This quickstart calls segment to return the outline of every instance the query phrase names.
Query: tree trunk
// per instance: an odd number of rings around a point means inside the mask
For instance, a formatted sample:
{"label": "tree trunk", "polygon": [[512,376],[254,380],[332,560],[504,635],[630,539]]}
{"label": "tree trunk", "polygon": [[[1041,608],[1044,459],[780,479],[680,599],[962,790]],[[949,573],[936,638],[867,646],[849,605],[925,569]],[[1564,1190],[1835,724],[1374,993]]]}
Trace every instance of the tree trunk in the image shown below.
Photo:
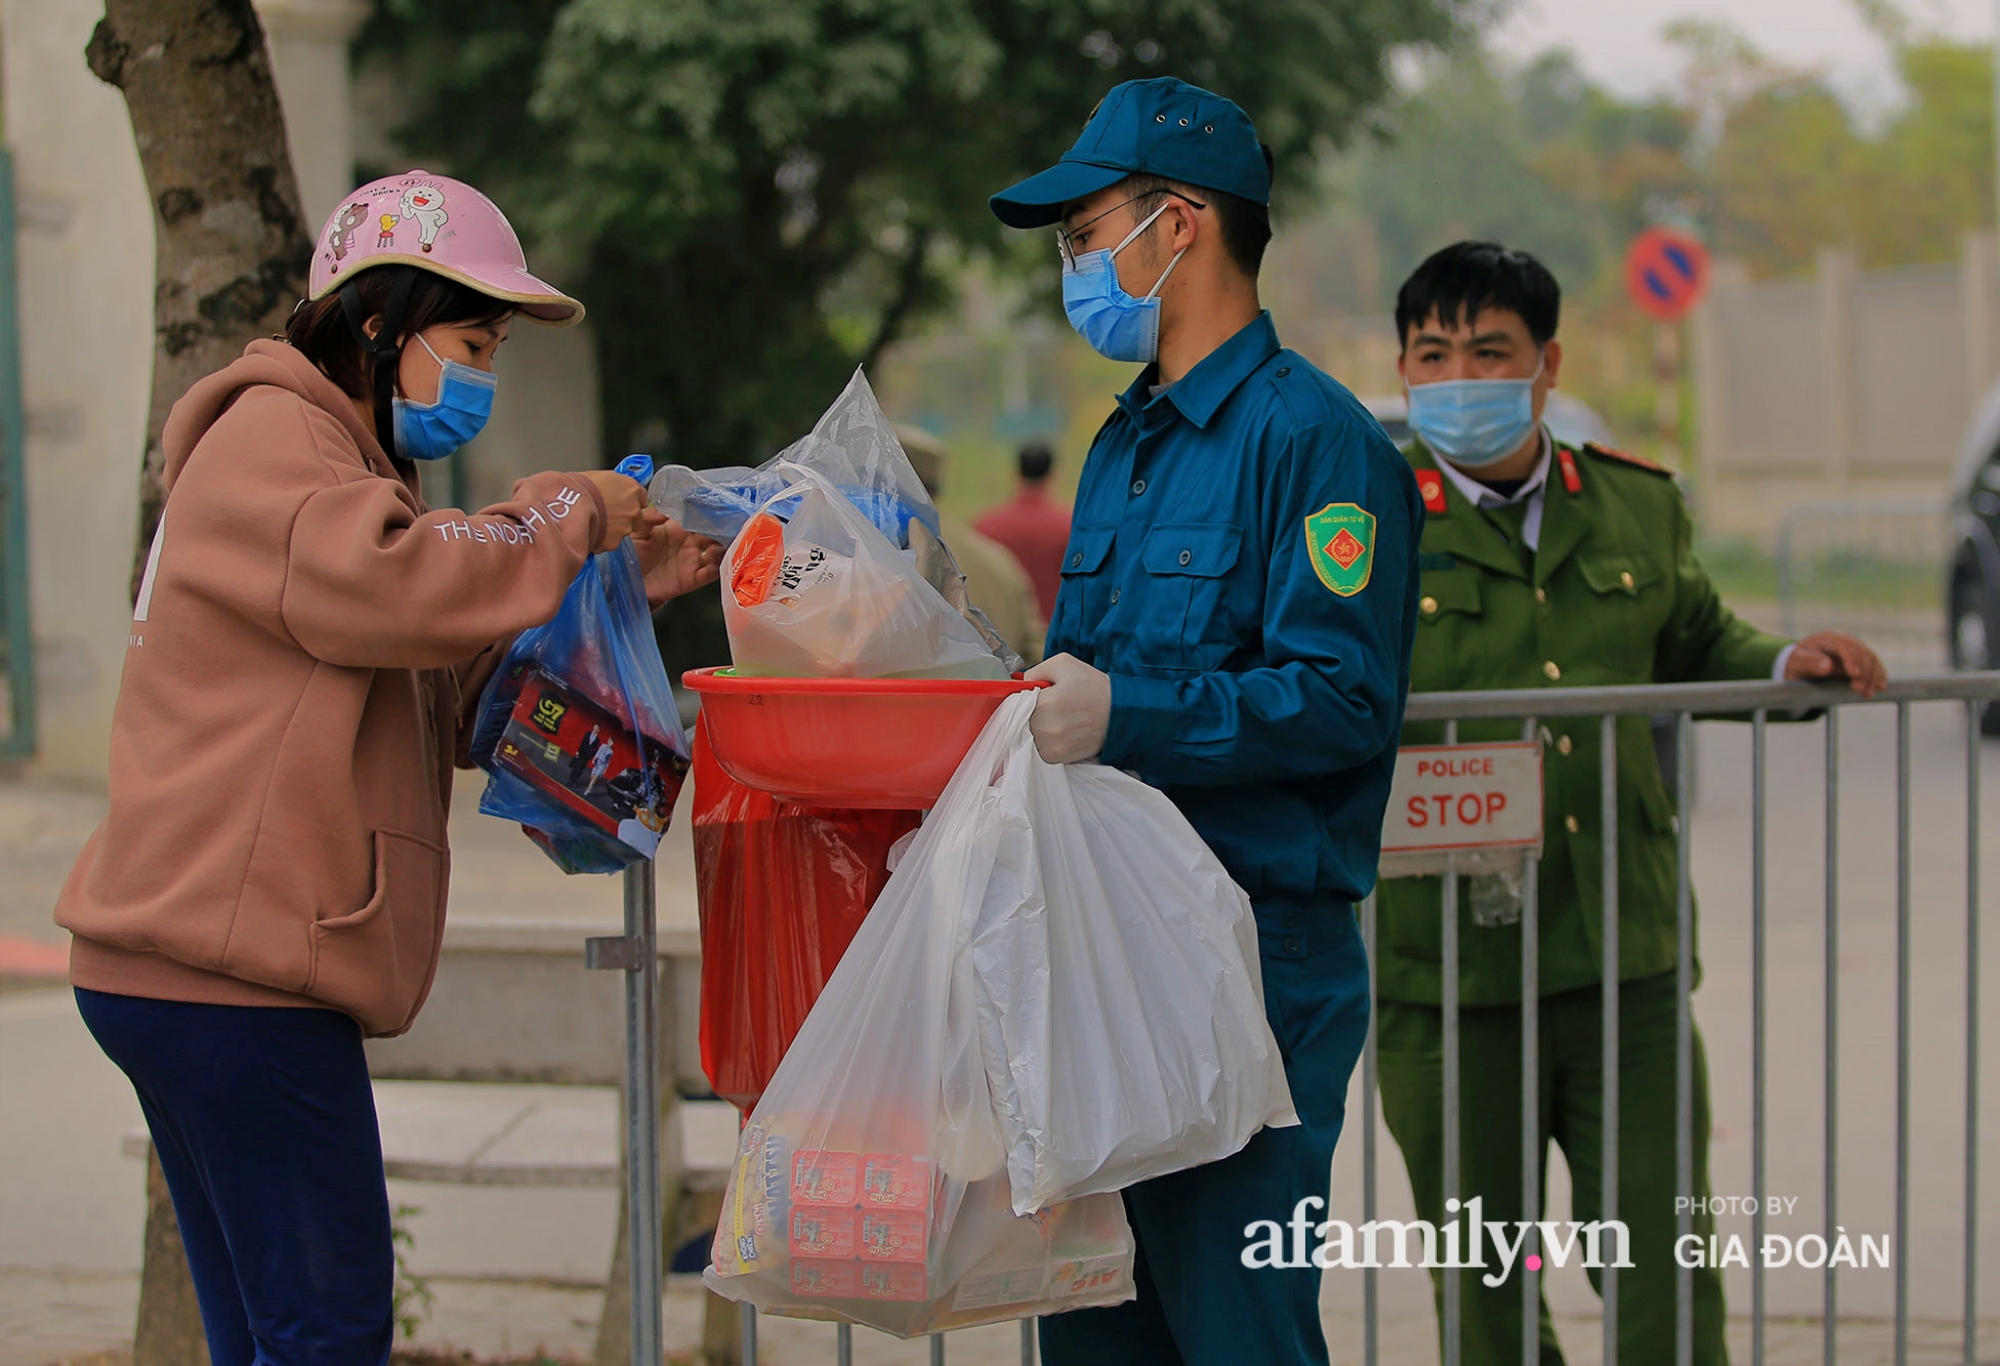
{"label": "tree trunk", "polygon": [[[252,338],[281,330],[292,304],[303,295],[312,243],[302,222],[282,113],[261,25],[249,0],[109,0],[83,54],[92,73],[124,92],[156,221],[155,356],[141,481],[140,522],[131,580],[133,596],[165,501],[161,432],[171,406],[194,381],[232,361]],[[209,1366],[206,1342],[170,1198],[155,1154],[148,1163],[148,1217],[133,1366]]]}
{"label": "tree trunk", "polygon": [[210,1366],[205,1333],[174,1210],[157,1153],[149,1143],[147,1157],[147,1206],[140,1300],[134,1340],[133,1366]]}
{"label": "tree trunk", "polygon": [[312,241],[303,221],[280,105],[262,28],[250,0],[108,0],[84,54],[93,74],[124,92],[156,221],[155,359],[141,485],[139,537],[133,569],[133,593],[164,503],[162,429],[171,406],[194,381],[235,359],[250,339],[279,332],[305,288]]}

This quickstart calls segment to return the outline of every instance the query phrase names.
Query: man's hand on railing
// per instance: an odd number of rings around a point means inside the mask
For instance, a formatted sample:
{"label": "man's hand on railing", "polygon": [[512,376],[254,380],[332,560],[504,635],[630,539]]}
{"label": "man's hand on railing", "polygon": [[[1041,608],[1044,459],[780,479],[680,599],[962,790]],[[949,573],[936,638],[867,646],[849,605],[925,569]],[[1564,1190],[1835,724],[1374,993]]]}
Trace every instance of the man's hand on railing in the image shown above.
{"label": "man's hand on railing", "polygon": [[1888,678],[1885,666],[1873,650],[1858,639],[1840,632],[1824,630],[1799,640],[1786,662],[1785,677],[1789,680],[1821,682],[1847,679],[1855,693],[1870,699],[1887,686]]}

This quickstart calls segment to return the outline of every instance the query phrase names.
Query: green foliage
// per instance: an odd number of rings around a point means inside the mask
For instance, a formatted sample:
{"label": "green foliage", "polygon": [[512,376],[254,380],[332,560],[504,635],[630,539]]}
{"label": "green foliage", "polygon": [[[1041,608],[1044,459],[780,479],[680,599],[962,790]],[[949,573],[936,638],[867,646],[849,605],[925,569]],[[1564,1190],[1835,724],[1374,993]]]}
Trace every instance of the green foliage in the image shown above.
{"label": "green foliage", "polygon": [[567,0],[380,0],[364,46],[410,100],[401,140],[413,156],[486,187],[590,306],[604,381],[607,456],[646,444],[694,465],[756,461],[809,424],[849,370],[951,299],[951,271],[977,254],[1052,275],[1055,255],[1045,242],[1009,239],[986,211],[987,196],[1057,157],[1107,88],[1135,75],[1178,74],[1239,97],[1277,157],[1281,203],[1313,187],[1308,169],[1322,146],[1345,137],[1389,91],[1384,55],[1393,44],[1450,44],[1481,9],[1482,0]]}
{"label": "green foliage", "polygon": [[1990,51],[1929,36],[1893,48],[1897,70],[1909,98],[1880,131],[1864,132],[1820,74],[1781,71],[1743,47],[1736,52],[1738,97],[1721,109],[1720,132],[1700,171],[1704,213],[1719,248],[1762,274],[1786,274],[1809,268],[1815,251],[1828,245],[1854,249],[1868,267],[1946,261],[1958,255],[1961,234],[1994,219],[1994,86]]}
{"label": "green foliage", "polygon": [[410,1271],[406,1255],[414,1249],[414,1237],[408,1222],[421,1213],[422,1208],[400,1203],[392,1210],[391,1236],[394,1253],[395,1276],[392,1293],[392,1315],[401,1337],[406,1340],[413,1336],[433,1312],[435,1296],[426,1279]]}

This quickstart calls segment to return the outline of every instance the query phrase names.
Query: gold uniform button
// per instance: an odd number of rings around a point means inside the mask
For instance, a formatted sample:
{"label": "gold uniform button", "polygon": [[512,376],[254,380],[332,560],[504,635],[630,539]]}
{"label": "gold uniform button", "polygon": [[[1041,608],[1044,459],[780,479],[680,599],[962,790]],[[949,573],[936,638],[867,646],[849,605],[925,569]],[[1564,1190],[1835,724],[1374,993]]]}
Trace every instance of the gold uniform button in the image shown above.
{"label": "gold uniform button", "polygon": [[1566,830],[1571,834],[1575,834],[1579,832],[1580,826],[1577,819],[1574,815],[1566,816],[1564,822]]}
{"label": "gold uniform button", "polygon": [[1543,666],[1543,672],[1550,681],[1558,681],[1561,676],[1561,670],[1554,661],[1546,661]]}
{"label": "gold uniform button", "polygon": [[1565,756],[1569,755],[1572,751],[1573,746],[1571,738],[1567,735],[1563,735],[1557,741],[1556,747],[1559,753]]}
{"label": "gold uniform button", "polygon": [[1538,587],[1535,590],[1535,596],[1538,603],[1545,603],[1547,599],[1546,591],[1544,587]]}
{"label": "gold uniform button", "polygon": [[1438,609],[1438,602],[1433,596],[1424,596],[1420,601],[1420,611],[1426,615],[1431,615],[1436,613]]}
{"label": "gold uniform button", "polygon": [[1630,571],[1621,571],[1620,578],[1622,586],[1628,590],[1633,589],[1635,583],[1633,575]]}

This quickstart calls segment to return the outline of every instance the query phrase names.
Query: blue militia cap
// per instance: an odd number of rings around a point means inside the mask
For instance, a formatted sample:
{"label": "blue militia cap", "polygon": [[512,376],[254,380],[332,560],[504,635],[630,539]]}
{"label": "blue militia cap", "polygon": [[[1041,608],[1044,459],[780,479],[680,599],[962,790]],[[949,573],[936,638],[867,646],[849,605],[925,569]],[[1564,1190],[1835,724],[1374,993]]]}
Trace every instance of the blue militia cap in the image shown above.
{"label": "blue militia cap", "polygon": [[991,197],[989,206],[1004,225],[1030,229],[1058,223],[1064,204],[1086,197],[1134,173],[1144,173],[1269,204],[1271,170],[1251,119],[1235,102],[1175,78],[1166,77],[1120,83],[1103,98],[1075,143],[1054,166]]}

